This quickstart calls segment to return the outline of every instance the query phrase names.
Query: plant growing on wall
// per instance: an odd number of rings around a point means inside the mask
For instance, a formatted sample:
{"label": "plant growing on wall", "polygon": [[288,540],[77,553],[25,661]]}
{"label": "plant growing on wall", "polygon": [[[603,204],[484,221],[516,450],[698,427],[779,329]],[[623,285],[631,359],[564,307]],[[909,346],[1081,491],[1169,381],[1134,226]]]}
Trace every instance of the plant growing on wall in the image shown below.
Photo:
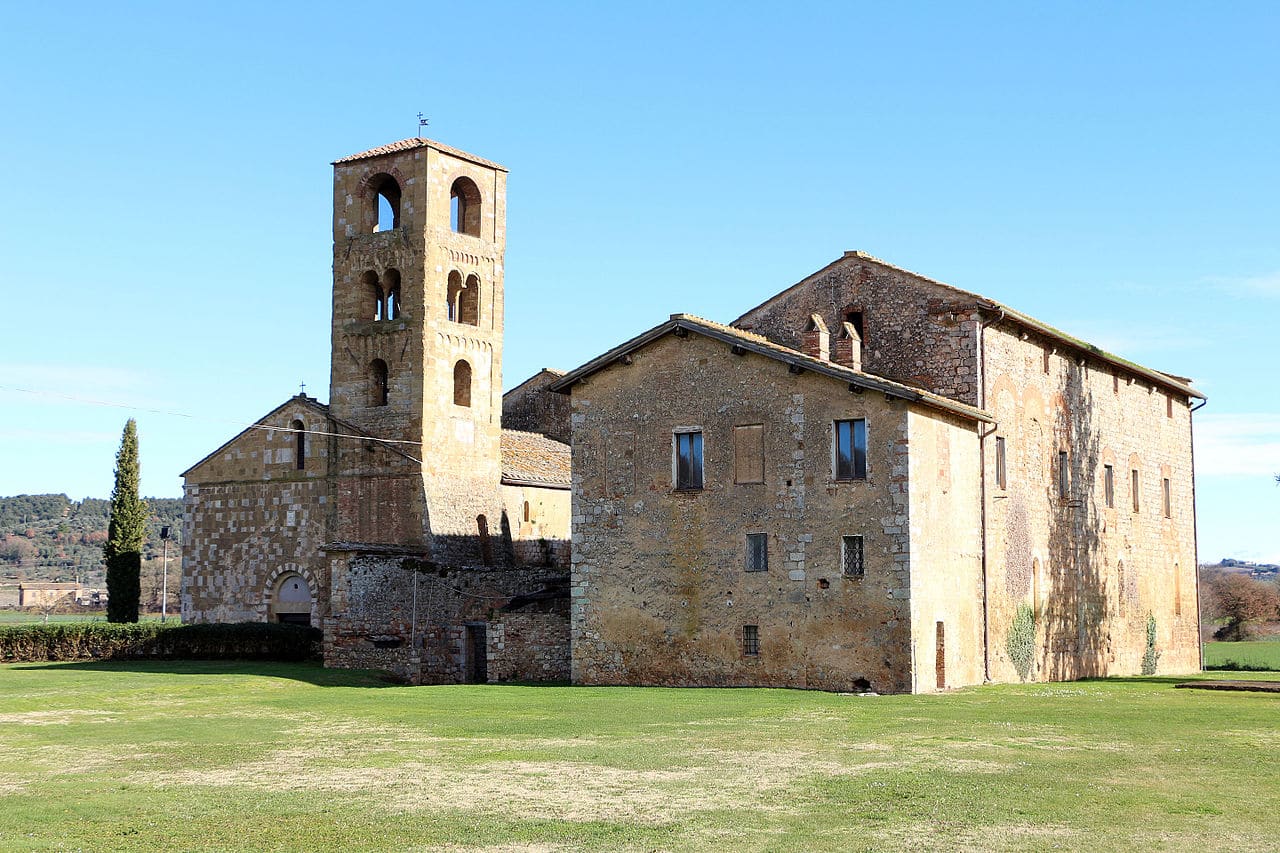
{"label": "plant growing on wall", "polygon": [[1007,652],[1021,680],[1025,682],[1029,678],[1034,665],[1036,645],[1035,609],[1027,604],[1020,604],[1008,631],[1007,640]]}
{"label": "plant growing on wall", "polygon": [[1142,662],[1141,674],[1146,675],[1155,675],[1160,654],[1156,647],[1157,622],[1153,614],[1148,611],[1146,627],[1146,649]]}

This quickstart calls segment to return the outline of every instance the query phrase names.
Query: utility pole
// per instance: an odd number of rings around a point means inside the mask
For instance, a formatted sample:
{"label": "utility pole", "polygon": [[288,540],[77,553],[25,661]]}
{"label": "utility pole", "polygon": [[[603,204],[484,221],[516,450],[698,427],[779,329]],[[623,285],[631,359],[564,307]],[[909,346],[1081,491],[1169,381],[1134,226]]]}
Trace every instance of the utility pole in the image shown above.
{"label": "utility pole", "polygon": [[163,544],[163,560],[162,585],[161,616],[162,625],[167,620],[167,577],[168,555],[168,542],[170,535],[170,526],[162,526],[160,533]]}

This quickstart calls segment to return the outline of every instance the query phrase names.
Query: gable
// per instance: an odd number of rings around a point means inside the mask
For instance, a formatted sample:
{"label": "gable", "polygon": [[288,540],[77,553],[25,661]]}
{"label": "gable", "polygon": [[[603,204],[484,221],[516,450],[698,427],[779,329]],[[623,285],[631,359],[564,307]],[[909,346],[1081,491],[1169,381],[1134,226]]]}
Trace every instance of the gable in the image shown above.
{"label": "gable", "polygon": [[[331,431],[327,407],[310,398],[299,395],[290,399],[264,416],[181,474],[188,484],[216,482],[271,479],[273,474],[282,474],[291,470],[296,471],[294,453],[297,438],[290,425],[300,420],[309,431],[324,433]],[[320,467],[313,464],[313,471]]]}

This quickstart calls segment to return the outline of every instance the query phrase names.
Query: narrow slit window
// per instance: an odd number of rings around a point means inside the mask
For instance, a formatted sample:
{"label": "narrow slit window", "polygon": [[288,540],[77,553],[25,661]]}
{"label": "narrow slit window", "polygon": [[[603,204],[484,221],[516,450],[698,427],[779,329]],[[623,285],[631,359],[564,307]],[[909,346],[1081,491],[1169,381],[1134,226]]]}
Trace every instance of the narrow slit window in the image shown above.
{"label": "narrow slit window", "polygon": [[1114,508],[1114,467],[1111,465],[1104,465],[1104,492],[1105,506],[1109,508]]}
{"label": "narrow slit window", "polygon": [[388,368],[386,362],[381,359],[374,359],[370,368],[370,405],[376,407],[387,406],[389,401],[389,391]]}
{"label": "narrow slit window", "polygon": [[867,479],[867,460],[866,456],[867,442],[865,419],[835,421],[834,428],[835,480],[852,480]]}
{"label": "narrow slit window", "polygon": [[295,464],[296,470],[305,470],[306,443],[306,437],[305,426],[303,422],[299,420],[292,421],[291,429],[294,431],[295,443]]}
{"label": "narrow slit window", "polygon": [[746,557],[745,572],[764,572],[768,570],[767,533],[748,533],[746,537]]}
{"label": "narrow slit window", "polygon": [[701,431],[675,433],[675,484],[677,490],[699,490],[703,488],[703,436]]}
{"label": "narrow slit window", "polygon": [[996,481],[998,488],[1003,489],[1007,488],[1006,467],[1006,449],[1005,438],[997,436],[995,440],[995,453]]}
{"label": "narrow slit window", "polygon": [[1171,482],[1169,478],[1162,478],[1162,510],[1164,518],[1171,518]]}
{"label": "narrow slit window", "polygon": [[759,639],[759,630],[758,625],[743,625],[742,630],[742,646],[744,655],[753,657],[758,656],[760,652]]}
{"label": "narrow slit window", "polygon": [[1138,469],[1131,469],[1131,485],[1132,513],[1140,513],[1140,477]]}
{"label": "narrow slit window", "polygon": [[864,546],[864,537],[860,535],[847,535],[842,537],[841,550],[842,572],[845,577],[860,578],[865,577]]}
{"label": "narrow slit window", "polygon": [[1166,418],[1173,418],[1173,398],[1171,394],[1166,397]]}
{"label": "narrow slit window", "polygon": [[1067,451],[1059,451],[1058,456],[1058,470],[1057,474],[1058,486],[1058,493],[1060,498],[1065,499],[1069,496],[1069,459]]}
{"label": "narrow slit window", "polygon": [[383,279],[386,286],[384,307],[383,307],[381,319],[388,320],[398,319],[400,315],[400,296],[401,292],[399,271],[390,269],[385,272]]}

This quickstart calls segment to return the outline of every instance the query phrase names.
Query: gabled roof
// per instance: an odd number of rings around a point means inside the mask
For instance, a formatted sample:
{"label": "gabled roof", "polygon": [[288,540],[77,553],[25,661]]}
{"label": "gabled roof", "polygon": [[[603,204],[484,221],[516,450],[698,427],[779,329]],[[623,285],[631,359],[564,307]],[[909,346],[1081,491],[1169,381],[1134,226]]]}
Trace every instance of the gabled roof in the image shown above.
{"label": "gabled roof", "polygon": [[736,348],[844,382],[852,389],[857,388],[883,393],[888,396],[918,403],[972,420],[994,423],[992,416],[981,410],[920,389],[870,374],[833,362],[821,360],[776,343],[760,335],[720,324],[690,314],[673,314],[669,320],[614,348],[569,373],[549,386],[550,390],[568,393],[574,384],[611,365],[624,356],[680,329],[724,342]]}
{"label": "gabled roof", "polygon": [[503,484],[565,489],[571,487],[571,446],[537,433],[503,429],[501,435],[501,480]]}
{"label": "gabled roof", "polygon": [[339,165],[401,152],[418,148],[430,148],[463,160],[505,172],[509,170],[499,164],[429,139],[415,137],[380,146],[333,161],[332,165]]}
{"label": "gabled roof", "polygon": [[185,478],[198,467],[215,458],[243,436],[254,430],[259,429],[266,425],[267,421],[292,404],[302,404],[312,409],[325,418],[332,419],[329,413],[329,407],[315,399],[301,393],[290,398],[244,429],[184,471],[179,476]]}
{"label": "gabled roof", "polygon": [[552,368],[544,368],[526,379],[503,394],[504,398],[522,389],[526,386],[545,377],[559,378],[565,375],[564,371],[557,370]]}
{"label": "gabled roof", "polygon": [[840,257],[783,291],[768,298],[733,321],[735,325],[752,313],[801,287],[811,280],[848,259],[862,260],[946,290],[972,300],[981,309],[1001,315],[1001,319],[1007,320],[1077,350],[1087,353],[1100,360],[1123,368],[1152,382],[1175,390],[1189,397],[1205,399],[1205,395],[1193,387],[1189,379],[1149,368],[1113,354],[994,300],[898,266],[864,252],[855,250],[846,252]]}

